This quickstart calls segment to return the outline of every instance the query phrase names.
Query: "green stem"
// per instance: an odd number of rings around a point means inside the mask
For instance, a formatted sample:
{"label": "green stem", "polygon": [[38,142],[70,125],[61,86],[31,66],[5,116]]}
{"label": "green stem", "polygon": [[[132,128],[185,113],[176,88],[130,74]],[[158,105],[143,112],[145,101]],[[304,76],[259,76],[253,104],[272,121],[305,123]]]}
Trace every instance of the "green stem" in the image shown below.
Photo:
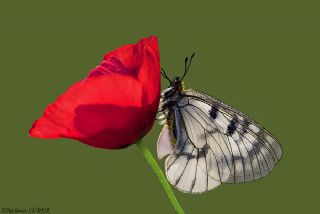
{"label": "green stem", "polygon": [[143,155],[153,170],[157,176],[165,191],[173,207],[174,207],[178,214],[185,214],[184,210],[183,209],[180,205],[175,196],[168,182],[159,166],[155,160],[151,153],[141,140],[136,143],[136,144],[143,154]]}

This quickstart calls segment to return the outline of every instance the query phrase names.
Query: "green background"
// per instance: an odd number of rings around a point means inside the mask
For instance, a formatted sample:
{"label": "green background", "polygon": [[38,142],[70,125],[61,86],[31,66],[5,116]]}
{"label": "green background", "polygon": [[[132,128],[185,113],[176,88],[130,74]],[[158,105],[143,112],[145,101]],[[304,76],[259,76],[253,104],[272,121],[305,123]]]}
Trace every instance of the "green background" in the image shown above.
{"label": "green background", "polygon": [[[319,175],[319,93],[319,48],[319,6],[310,1],[241,1],[173,1],[91,1],[87,3],[60,1],[0,1],[0,91],[1,95],[0,192],[0,208],[10,208],[49,207],[52,214],[77,213],[175,213],[157,179],[135,145],[123,150],[108,150],[98,149],[67,139],[53,140],[33,139],[28,136],[28,130],[34,120],[41,116],[43,109],[72,84],[85,77],[90,70],[99,64],[105,53],[124,44],[137,42],[141,38],[151,35],[158,35],[162,65],[170,76],[179,75],[183,72],[184,58],[196,51],[196,55],[186,80],[186,86],[203,91],[236,107],[257,120],[278,138],[284,149],[284,156],[271,175],[259,181],[240,185],[222,185],[217,189],[201,195],[190,195],[174,191],[187,213],[309,213],[318,209]],[[157,123],[143,141],[155,154],[157,136],[162,128]],[[167,82],[162,80],[162,90],[167,86]],[[164,161],[158,161],[162,167]]]}

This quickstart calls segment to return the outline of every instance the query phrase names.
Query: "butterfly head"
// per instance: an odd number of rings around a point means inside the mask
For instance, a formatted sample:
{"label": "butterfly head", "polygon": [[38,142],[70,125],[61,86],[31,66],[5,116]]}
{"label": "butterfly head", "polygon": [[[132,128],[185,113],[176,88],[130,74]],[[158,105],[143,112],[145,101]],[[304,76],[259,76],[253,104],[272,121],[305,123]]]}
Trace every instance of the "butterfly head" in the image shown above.
{"label": "butterfly head", "polygon": [[172,87],[176,90],[180,92],[183,92],[184,90],[184,84],[183,80],[179,77],[178,76],[176,77],[170,81],[170,87]]}

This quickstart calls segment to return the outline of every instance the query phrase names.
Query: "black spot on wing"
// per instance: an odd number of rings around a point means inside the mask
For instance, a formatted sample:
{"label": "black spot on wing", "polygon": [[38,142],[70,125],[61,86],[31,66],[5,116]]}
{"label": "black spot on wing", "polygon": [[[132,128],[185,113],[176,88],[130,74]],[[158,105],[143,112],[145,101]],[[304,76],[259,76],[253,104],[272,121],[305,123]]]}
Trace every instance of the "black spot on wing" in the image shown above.
{"label": "black spot on wing", "polygon": [[255,140],[254,142],[250,142],[251,146],[252,145],[251,149],[247,150],[249,157],[256,157],[257,159],[255,148],[256,144]]}
{"label": "black spot on wing", "polygon": [[195,155],[190,154],[186,154],[187,161],[188,160],[189,160],[197,158],[197,156]]}
{"label": "black spot on wing", "polygon": [[227,128],[227,134],[230,136],[236,131],[238,124],[237,118],[234,117],[230,122],[230,123]]}
{"label": "black spot on wing", "polygon": [[250,123],[247,118],[244,118],[243,125],[242,124],[243,128],[243,133],[246,133],[248,129],[248,127]]}
{"label": "black spot on wing", "polygon": [[198,156],[199,160],[201,158],[205,158],[208,152],[209,148],[208,144],[207,144],[201,149],[200,148],[198,154],[199,158]]}
{"label": "black spot on wing", "polygon": [[242,161],[242,159],[241,155],[233,155],[233,160],[235,161],[240,160],[238,161]]}
{"label": "black spot on wing", "polygon": [[212,118],[215,119],[217,118],[218,110],[218,108],[214,105],[212,105],[212,106],[209,113]]}
{"label": "black spot on wing", "polygon": [[205,158],[208,152],[209,147],[207,144],[206,146],[202,147],[204,148],[198,149],[198,154],[196,155],[194,155],[191,153],[183,151],[175,155],[179,156],[178,157],[182,156],[186,157],[187,160],[196,159],[197,157],[197,159],[201,158]]}

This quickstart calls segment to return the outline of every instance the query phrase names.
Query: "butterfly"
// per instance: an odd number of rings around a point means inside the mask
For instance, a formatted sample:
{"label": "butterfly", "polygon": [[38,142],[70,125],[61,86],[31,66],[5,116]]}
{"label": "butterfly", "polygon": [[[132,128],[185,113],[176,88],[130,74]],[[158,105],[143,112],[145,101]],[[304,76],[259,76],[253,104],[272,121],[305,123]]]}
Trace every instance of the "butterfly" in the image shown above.
{"label": "butterfly", "polygon": [[218,100],[202,92],[191,89],[185,89],[183,80],[189,69],[194,53],[189,60],[185,58],[185,70],[182,78],[178,77],[170,80],[162,68],[161,74],[170,82],[170,86],[162,92],[158,111],[159,113],[157,118],[160,124],[164,125],[158,139],[157,146],[158,159],[168,156],[165,161],[165,171],[168,181],[180,191],[188,193],[202,193],[213,189],[224,183],[242,183],[257,180],[269,174],[282,157],[282,148],[275,138],[264,128],[255,121],[237,109]]}

